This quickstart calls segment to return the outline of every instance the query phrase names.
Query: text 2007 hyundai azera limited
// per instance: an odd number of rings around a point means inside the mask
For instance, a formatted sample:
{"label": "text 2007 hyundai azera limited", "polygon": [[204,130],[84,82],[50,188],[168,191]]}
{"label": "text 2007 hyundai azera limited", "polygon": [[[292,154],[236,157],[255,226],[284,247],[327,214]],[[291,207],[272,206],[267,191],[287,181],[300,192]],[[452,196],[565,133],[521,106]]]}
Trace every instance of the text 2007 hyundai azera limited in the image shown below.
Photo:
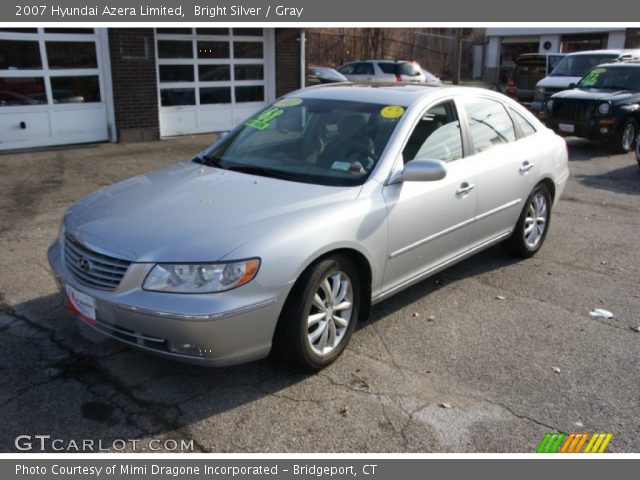
{"label": "text 2007 hyundai azera limited", "polygon": [[101,332],[136,347],[171,358],[209,365],[227,365],[263,358],[272,350],[294,364],[313,370],[329,365],[345,348],[358,320],[368,316],[371,305],[430,275],[499,241],[512,253],[527,258],[540,249],[548,231],[551,211],[569,177],[566,143],[515,102],[495,92],[459,87],[336,84],[298,91],[273,103],[190,160],[110,186],[79,201],[65,215],[58,239],[49,250],[49,262],[60,281],[72,312]]}

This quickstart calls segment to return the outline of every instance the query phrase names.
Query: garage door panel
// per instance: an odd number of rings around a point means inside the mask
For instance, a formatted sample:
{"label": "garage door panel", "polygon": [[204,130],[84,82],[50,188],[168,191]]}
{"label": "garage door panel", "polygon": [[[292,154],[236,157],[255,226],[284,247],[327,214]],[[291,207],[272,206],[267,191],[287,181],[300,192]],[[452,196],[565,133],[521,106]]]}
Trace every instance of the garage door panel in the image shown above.
{"label": "garage door panel", "polygon": [[107,126],[104,120],[106,117],[106,109],[104,105],[100,104],[98,105],[86,108],[58,110],[52,112],[53,119],[57,135],[80,135],[85,134],[88,138],[95,139],[106,139],[108,134]]}
{"label": "garage door panel", "polygon": [[265,55],[268,47],[263,29],[175,29],[162,28],[156,30],[160,114],[161,136],[168,136],[229,130],[238,123],[253,115],[265,106],[267,97],[265,75],[266,70]]}
{"label": "garage door panel", "polygon": [[[15,111],[10,113],[0,112],[0,149],[11,143],[23,144],[31,140],[37,139],[50,138],[51,136],[49,113],[45,111],[36,112],[32,111]],[[19,125],[24,122],[24,129]]]}
{"label": "garage door panel", "polygon": [[35,28],[14,32],[0,31],[0,150],[101,141],[109,140],[108,119],[104,93],[103,50],[100,36],[95,29],[51,29]]}

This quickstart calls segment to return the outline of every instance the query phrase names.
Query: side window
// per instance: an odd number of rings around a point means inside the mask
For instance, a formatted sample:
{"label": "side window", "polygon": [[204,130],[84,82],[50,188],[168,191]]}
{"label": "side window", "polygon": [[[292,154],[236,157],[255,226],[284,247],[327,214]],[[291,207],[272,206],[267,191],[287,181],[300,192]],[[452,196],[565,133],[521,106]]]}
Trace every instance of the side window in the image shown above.
{"label": "side window", "polygon": [[353,74],[366,75],[373,75],[374,73],[374,69],[372,64],[368,62],[361,62],[356,64],[354,70]]}
{"label": "side window", "polygon": [[471,139],[475,153],[483,152],[499,145],[515,141],[515,132],[513,123],[502,104],[494,100],[482,98],[472,98],[465,101],[465,109],[469,122]]}
{"label": "side window", "polygon": [[536,129],[526,118],[516,111],[510,108],[509,110],[512,118],[514,122],[518,127],[523,137],[526,137],[535,133],[536,133]]}
{"label": "side window", "polygon": [[354,68],[355,64],[351,63],[353,64],[347,64],[339,68],[338,71],[339,72],[342,74],[348,74],[346,75],[353,74],[354,72]]}
{"label": "side window", "polygon": [[416,158],[435,159],[449,162],[462,158],[462,140],[459,121],[454,103],[451,100],[432,107],[424,113],[411,135],[403,151],[403,158],[406,163]]}
{"label": "side window", "polygon": [[377,64],[381,71],[386,74],[396,74],[398,69],[397,68],[395,64],[391,63],[379,63]]}

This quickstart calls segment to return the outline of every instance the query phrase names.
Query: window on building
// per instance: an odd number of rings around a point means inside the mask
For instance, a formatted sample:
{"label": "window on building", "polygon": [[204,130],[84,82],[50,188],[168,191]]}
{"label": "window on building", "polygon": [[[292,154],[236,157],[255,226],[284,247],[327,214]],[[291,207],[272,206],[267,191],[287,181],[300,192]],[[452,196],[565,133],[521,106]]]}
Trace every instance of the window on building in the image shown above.
{"label": "window on building", "polygon": [[35,41],[9,40],[0,40],[0,70],[33,69],[38,69],[42,68],[42,62],[40,54],[39,43]]}

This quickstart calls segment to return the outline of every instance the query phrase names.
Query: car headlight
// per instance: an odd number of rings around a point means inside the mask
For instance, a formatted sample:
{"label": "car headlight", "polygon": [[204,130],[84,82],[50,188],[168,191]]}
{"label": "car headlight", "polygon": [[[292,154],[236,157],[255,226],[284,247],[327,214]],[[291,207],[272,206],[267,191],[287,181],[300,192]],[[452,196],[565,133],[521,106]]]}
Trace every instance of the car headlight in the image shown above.
{"label": "car headlight", "polygon": [[546,106],[547,110],[551,111],[553,108],[554,102],[553,100],[549,100],[548,102],[547,100]]}
{"label": "car headlight", "polygon": [[610,111],[610,104],[606,102],[602,103],[598,106],[598,112],[603,115],[607,115]]}
{"label": "car headlight", "polygon": [[260,265],[259,258],[239,261],[210,264],[156,264],[149,273],[143,284],[144,290],[179,293],[210,293],[228,290],[238,287],[252,280],[257,273]]}

